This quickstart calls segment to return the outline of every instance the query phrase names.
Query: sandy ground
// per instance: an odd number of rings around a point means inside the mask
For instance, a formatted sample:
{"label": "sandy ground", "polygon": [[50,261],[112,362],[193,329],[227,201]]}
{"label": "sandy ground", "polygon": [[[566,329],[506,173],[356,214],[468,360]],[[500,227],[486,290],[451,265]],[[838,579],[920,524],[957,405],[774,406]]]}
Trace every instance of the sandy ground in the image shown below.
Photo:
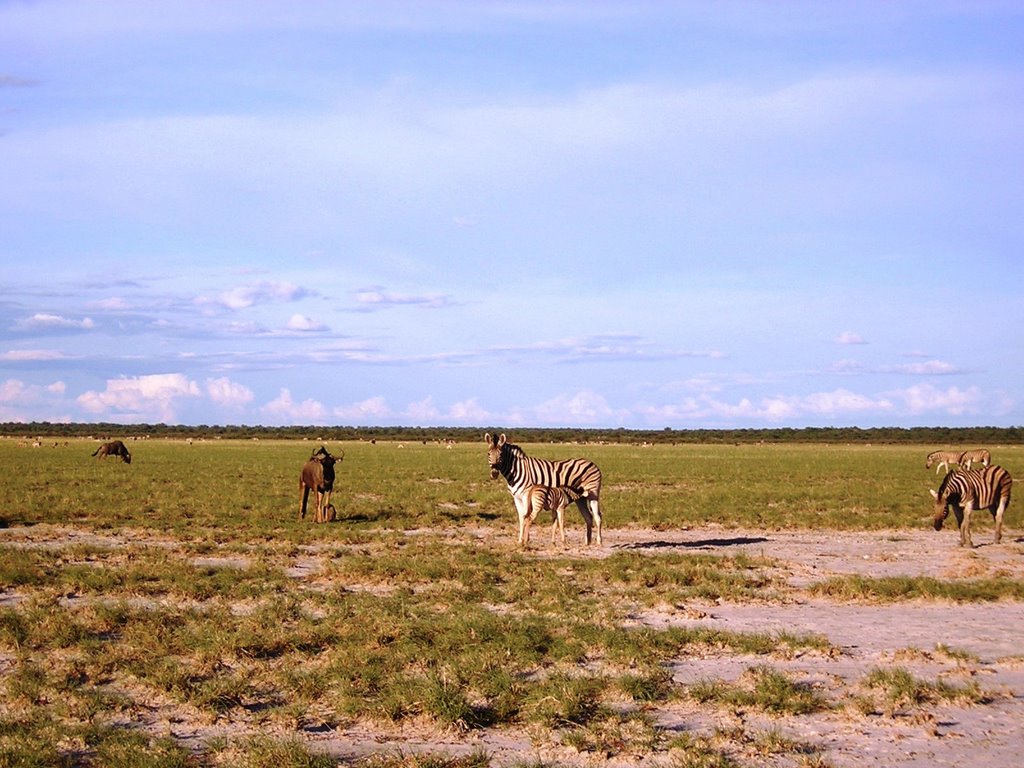
{"label": "sandy ground", "polygon": [[[653,713],[656,724],[668,732],[713,738],[743,765],[897,766],[1021,765],[1024,748],[1024,602],[957,603],[923,600],[898,603],[841,602],[808,597],[797,589],[795,598],[779,603],[692,602],[631,614],[627,622],[638,627],[700,626],[739,631],[807,633],[825,636],[839,651],[758,657],[711,651],[674,660],[671,669],[674,679],[683,684],[709,680],[736,681],[750,668],[766,663],[834,700],[838,706],[819,714],[783,717],[712,707],[687,700],[665,703]],[[809,532],[706,529],[668,532],[634,529],[607,531],[604,548],[570,547],[569,557],[592,558],[628,551],[656,557],[665,553],[699,553],[772,558],[780,576],[798,589],[835,575],[926,576],[941,579],[1024,578],[1024,538],[1009,530],[1000,545],[992,545],[990,527],[975,531],[975,550],[958,548],[955,531]],[[582,754],[530,729],[495,729],[449,734],[411,724],[384,732],[369,725],[336,730],[311,726],[301,734],[311,745],[346,761],[378,751],[429,751],[457,755],[484,750],[495,765],[537,762],[565,765],[670,765],[668,756]],[[924,680],[964,685],[975,681],[987,695],[981,704],[935,703],[866,714],[850,702],[851,694],[873,669],[899,667]],[[54,528],[48,536],[39,528],[0,530],[0,540],[32,547],[105,542],[117,547],[117,535],[105,536]],[[194,744],[232,731],[161,712],[156,707],[150,728]],[[813,754],[753,755],[742,734],[780,734],[808,746]],[[299,582],[317,579],[316,553],[297,553],[288,573]],[[482,529],[470,534],[488,542],[508,533]],[[533,550],[539,558],[551,556],[544,540]],[[0,604],[17,601],[16,594],[0,594]],[[728,741],[736,733],[735,751]]]}

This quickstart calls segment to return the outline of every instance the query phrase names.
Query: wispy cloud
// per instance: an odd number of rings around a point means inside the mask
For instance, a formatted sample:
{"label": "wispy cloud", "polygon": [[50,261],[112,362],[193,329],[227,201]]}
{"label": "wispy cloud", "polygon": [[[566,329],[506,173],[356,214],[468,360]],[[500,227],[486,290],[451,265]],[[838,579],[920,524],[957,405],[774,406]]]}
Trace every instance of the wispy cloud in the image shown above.
{"label": "wispy cloud", "polygon": [[51,313],[39,312],[18,322],[18,328],[29,330],[67,329],[78,330],[91,330],[95,328],[95,323],[91,318],[85,317],[77,319]]}
{"label": "wispy cloud", "polygon": [[361,311],[374,311],[403,306],[412,306],[433,309],[448,307],[456,304],[451,297],[440,293],[411,294],[385,290],[380,287],[371,287],[358,290],[353,293],[354,300]]}
{"label": "wispy cloud", "polygon": [[235,311],[249,308],[256,305],[269,303],[292,302],[310,296],[313,292],[289,282],[266,281],[258,283],[241,286],[222,292],[213,297],[201,296],[195,300],[200,307],[220,307]]}

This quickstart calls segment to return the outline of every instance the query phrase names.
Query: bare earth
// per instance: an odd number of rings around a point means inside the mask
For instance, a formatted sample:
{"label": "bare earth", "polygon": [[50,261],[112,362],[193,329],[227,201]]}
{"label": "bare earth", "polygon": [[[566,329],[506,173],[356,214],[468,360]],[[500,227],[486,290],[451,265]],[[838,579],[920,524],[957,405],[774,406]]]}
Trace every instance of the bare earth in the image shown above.
{"label": "bare earth", "polygon": [[[1024,752],[1024,604],[1019,602],[957,603],[922,600],[892,604],[848,603],[814,598],[781,603],[690,602],[632,614],[627,621],[638,627],[699,626],[729,630],[823,635],[841,651],[763,658],[722,651],[678,658],[671,669],[675,680],[684,684],[709,680],[736,681],[748,668],[767,663],[843,704],[821,714],[774,718],[754,711],[730,711],[680,699],[661,705],[654,716],[658,726],[675,733],[722,738],[724,733],[777,733],[813,748],[823,764],[836,767],[897,766],[1021,765]],[[656,557],[666,552],[764,556],[778,563],[778,573],[796,588],[838,575],[927,576],[942,579],[1024,578],[1024,538],[1009,530],[1000,545],[991,544],[991,527],[975,530],[975,550],[958,548],[955,530],[862,532],[754,531],[708,528],[671,532],[636,529],[607,530],[604,548],[569,547],[568,557],[590,558],[628,551]],[[529,729],[491,729],[466,733],[442,732],[427,726],[409,725],[385,731],[368,724],[341,730],[310,728],[301,735],[311,746],[347,761],[378,751],[432,751],[456,756],[484,750],[496,765],[540,761],[565,765],[619,766],[668,763],[667,759],[625,754],[613,756],[581,754]],[[873,669],[897,666],[922,679],[962,686],[974,680],[988,696],[981,704],[939,703],[905,711],[863,713],[849,703],[848,696]],[[208,723],[155,701],[149,729],[196,745],[210,737],[246,732],[246,723]],[[118,535],[100,536],[48,525],[27,529],[0,529],[0,541],[23,546],[62,546],[101,539],[116,547]],[[288,573],[313,588],[318,577],[318,552],[297,553]],[[510,546],[508,530],[479,529],[451,535],[470,536],[487,546]],[[801,765],[795,755],[755,757],[738,749],[736,758],[745,765]],[[543,539],[531,551],[540,558],[553,552]],[[17,601],[17,594],[0,592],[0,605]],[[0,678],[9,670],[0,657]]]}

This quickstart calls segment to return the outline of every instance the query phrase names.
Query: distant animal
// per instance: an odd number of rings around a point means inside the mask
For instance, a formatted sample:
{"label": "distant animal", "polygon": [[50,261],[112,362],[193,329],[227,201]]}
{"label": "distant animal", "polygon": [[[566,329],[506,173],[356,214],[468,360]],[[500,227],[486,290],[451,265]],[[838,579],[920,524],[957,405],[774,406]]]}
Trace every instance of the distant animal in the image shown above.
{"label": "distant animal", "polygon": [[330,501],[335,479],[335,464],[343,459],[343,452],[337,457],[332,455],[322,446],[314,452],[301,470],[299,487],[300,495],[299,520],[304,519],[307,509],[307,503],[310,491],[316,493],[316,509],[314,515],[314,523],[333,522],[336,518],[336,512]]}
{"label": "distant animal", "polygon": [[101,445],[93,452],[92,456],[102,458],[108,456],[120,456],[124,463],[131,464],[131,454],[121,440],[115,440]]}
{"label": "distant animal", "polygon": [[996,464],[980,470],[954,470],[946,475],[937,491],[932,489],[931,494],[935,500],[934,529],[940,531],[951,507],[960,530],[960,546],[973,547],[970,531],[971,514],[975,510],[988,509],[995,519],[995,544],[1001,541],[1003,517],[1011,497],[1012,479],[1008,471]]}
{"label": "distant animal", "polygon": [[926,469],[936,464],[936,475],[944,469],[948,472],[950,465],[957,465],[962,452],[958,451],[940,451],[942,450],[929,453],[926,460]]}
{"label": "distant animal", "polygon": [[537,485],[552,488],[567,488],[579,494],[576,504],[586,524],[586,541],[588,546],[595,537],[598,545],[602,544],[602,516],[600,506],[601,472],[597,465],[583,457],[556,461],[530,457],[518,446],[508,442],[505,434],[493,435],[487,433],[484,438],[488,446],[488,461],[492,479],[503,476],[514,501],[518,515],[521,520],[527,515],[527,489]]}
{"label": "distant animal", "polygon": [[522,546],[529,544],[529,528],[540,512],[546,510],[552,511],[552,544],[555,544],[556,534],[560,534],[561,545],[565,547],[564,518],[564,511],[570,505],[579,501],[581,494],[567,487],[548,487],[535,484],[526,491],[527,503],[525,507],[526,515],[519,518],[519,528],[518,543]]}
{"label": "distant animal", "polygon": [[975,462],[981,463],[984,467],[988,467],[991,462],[991,457],[990,452],[986,449],[974,449],[962,452],[958,458],[957,462],[961,468],[970,470]]}

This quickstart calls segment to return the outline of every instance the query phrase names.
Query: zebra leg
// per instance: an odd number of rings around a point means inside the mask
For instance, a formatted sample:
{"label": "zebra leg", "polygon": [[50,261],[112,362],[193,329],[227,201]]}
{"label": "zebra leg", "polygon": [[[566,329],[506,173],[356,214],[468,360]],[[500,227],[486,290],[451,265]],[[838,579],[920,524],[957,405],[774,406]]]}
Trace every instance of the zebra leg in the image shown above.
{"label": "zebra leg", "polygon": [[530,504],[529,495],[524,496],[515,496],[514,499],[518,520],[518,533],[517,542],[521,547],[524,543],[524,536],[526,528],[526,522],[530,513]]}
{"label": "zebra leg", "polygon": [[565,549],[564,514],[565,506],[558,506],[554,513],[554,519],[552,525],[552,545],[554,545],[556,540],[556,531],[560,533],[561,548]]}
{"label": "zebra leg", "polygon": [[602,516],[600,510],[598,498],[590,498],[588,501],[591,516],[594,522],[594,526],[596,530],[596,542],[598,546],[602,546]]}
{"label": "zebra leg", "polygon": [[586,497],[582,497],[575,502],[584,520],[586,528],[586,543],[590,545],[592,540],[593,526],[594,522]]}
{"label": "zebra leg", "polygon": [[960,545],[969,548],[973,548],[973,545],[970,532],[970,520],[973,509],[973,502],[968,502],[962,509],[958,507],[955,510],[960,528]]}
{"label": "zebra leg", "polygon": [[998,544],[1001,541],[1003,517],[1008,503],[1004,499],[999,501],[998,507],[994,515],[995,519],[995,534],[994,543]]}

